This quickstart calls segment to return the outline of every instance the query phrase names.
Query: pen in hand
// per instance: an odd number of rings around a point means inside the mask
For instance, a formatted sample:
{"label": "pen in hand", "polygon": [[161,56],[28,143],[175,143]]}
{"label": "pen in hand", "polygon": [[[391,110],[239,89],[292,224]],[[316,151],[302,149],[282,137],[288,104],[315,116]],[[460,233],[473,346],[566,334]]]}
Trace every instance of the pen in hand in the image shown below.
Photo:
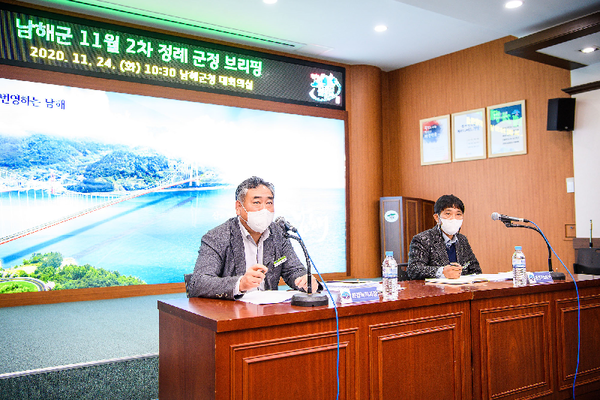
{"label": "pen in hand", "polygon": [[[270,262],[265,266],[266,270],[260,271],[262,272],[264,276],[263,277],[262,282],[264,282],[266,278],[266,275],[269,270],[272,266],[272,262]],[[266,290],[264,287],[264,283],[258,286],[258,290]]]}
{"label": "pen in hand", "polygon": [[467,269],[471,262],[472,261],[469,261],[462,266],[462,270],[461,274],[467,272]]}

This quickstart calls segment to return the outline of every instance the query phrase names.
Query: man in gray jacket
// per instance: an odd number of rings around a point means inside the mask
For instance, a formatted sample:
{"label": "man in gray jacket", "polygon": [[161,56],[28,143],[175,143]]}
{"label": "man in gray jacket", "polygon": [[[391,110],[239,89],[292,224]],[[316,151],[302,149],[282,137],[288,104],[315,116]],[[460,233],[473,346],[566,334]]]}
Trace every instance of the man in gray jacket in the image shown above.
{"label": "man in gray jacket", "polygon": [[407,272],[410,279],[417,280],[429,278],[439,278],[443,277],[453,279],[458,278],[462,275],[482,273],[479,263],[470,246],[466,236],[459,233],[463,221],[464,205],[460,199],[453,195],[443,195],[436,202],[434,206],[434,218],[436,222],[436,226],[414,236],[410,244],[409,251]]}
{"label": "man in gray jacket", "polygon": [[[198,256],[193,273],[187,288],[190,297],[208,297],[228,299],[235,299],[252,290],[277,290],[280,277],[292,288],[307,291],[307,271],[296,255],[289,239],[285,238],[283,229],[280,225],[273,223],[274,207],[274,188],[272,184],[254,176],[241,183],[237,188],[235,206],[237,217],[232,218],[206,233],[202,238]],[[319,285],[313,276],[312,281],[313,291]]]}

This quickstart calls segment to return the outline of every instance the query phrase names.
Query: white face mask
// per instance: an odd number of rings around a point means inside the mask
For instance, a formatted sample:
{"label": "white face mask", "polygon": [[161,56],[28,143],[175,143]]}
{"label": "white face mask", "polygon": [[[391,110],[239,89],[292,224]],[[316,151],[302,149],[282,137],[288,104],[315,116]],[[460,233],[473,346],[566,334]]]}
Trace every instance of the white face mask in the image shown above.
{"label": "white face mask", "polygon": [[452,236],[456,234],[460,229],[463,221],[462,219],[445,219],[440,217],[439,219],[441,222],[441,228],[447,235]]}
{"label": "white face mask", "polygon": [[273,221],[274,213],[265,208],[259,211],[248,212],[242,204],[242,208],[247,212],[248,220],[246,221],[249,227],[254,231],[259,233],[263,233],[269,226]]}

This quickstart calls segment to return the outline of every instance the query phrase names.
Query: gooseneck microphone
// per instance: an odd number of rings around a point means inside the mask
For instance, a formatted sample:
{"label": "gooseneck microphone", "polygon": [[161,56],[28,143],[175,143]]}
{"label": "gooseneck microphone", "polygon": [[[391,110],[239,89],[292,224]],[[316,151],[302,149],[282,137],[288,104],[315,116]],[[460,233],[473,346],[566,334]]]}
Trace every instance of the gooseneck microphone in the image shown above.
{"label": "gooseneck microphone", "polygon": [[518,218],[509,216],[495,212],[494,211],[491,215],[492,220],[496,220],[495,221],[499,220],[503,222],[511,221],[518,222],[522,222],[529,223],[530,221],[526,219],[522,218]]}
{"label": "gooseneck microphone", "polygon": [[[544,240],[547,245],[548,253],[548,268],[552,278],[554,281],[559,280],[565,280],[565,275],[560,272],[556,272],[552,270],[551,255],[552,253],[550,243],[546,237],[535,223],[529,220],[524,218],[520,218],[512,217],[497,213],[498,212],[493,212],[491,215],[492,220],[499,220],[504,223],[505,227],[511,228],[515,227],[531,229],[537,232],[542,236]],[[513,224],[513,222],[517,222],[530,223],[535,226],[522,225],[518,224]]]}
{"label": "gooseneck microphone", "polygon": [[278,224],[286,231],[298,232],[297,231],[297,229],[291,224],[288,221],[287,222],[283,216],[280,216],[276,218],[274,222],[277,224]]}
{"label": "gooseneck microphone", "polygon": [[[281,226],[284,231],[284,237],[287,239],[293,239],[297,241],[303,250],[306,259],[307,271],[307,288],[306,293],[298,293],[293,295],[291,301],[292,305],[308,307],[309,306],[318,306],[327,305],[329,301],[328,297],[326,295],[319,293],[313,293],[312,288],[311,260],[303,240],[295,227],[285,220],[284,216],[280,216],[275,219],[275,223]],[[290,233],[290,231],[296,233],[296,235]]]}

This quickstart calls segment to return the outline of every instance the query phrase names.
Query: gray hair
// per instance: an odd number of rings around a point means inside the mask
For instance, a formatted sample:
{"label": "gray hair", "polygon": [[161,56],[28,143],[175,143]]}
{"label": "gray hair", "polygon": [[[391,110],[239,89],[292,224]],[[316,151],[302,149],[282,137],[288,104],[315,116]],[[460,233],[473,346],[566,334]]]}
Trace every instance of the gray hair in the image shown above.
{"label": "gray hair", "polygon": [[253,176],[240,183],[236,190],[235,195],[237,201],[244,203],[245,198],[247,193],[249,189],[254,189],[262,185],[266,186],[271,192],[274,198],[275,193],[273,184],[264,180],[261,177]]}

